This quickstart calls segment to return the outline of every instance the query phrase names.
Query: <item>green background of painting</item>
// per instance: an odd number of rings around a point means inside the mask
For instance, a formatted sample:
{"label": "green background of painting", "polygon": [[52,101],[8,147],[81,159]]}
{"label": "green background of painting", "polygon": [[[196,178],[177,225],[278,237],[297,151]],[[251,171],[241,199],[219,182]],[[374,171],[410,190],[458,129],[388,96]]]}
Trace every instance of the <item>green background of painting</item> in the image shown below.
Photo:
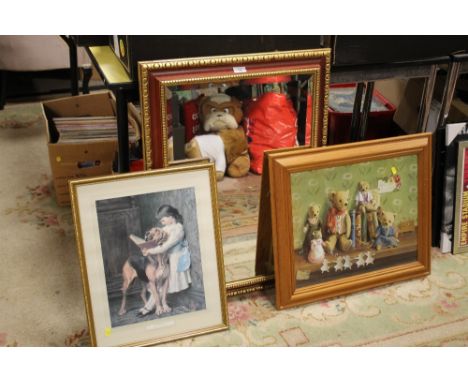
{"label": "green background of painting", "polygon": [[350,190],[348,210],[355,209],[355,197],[358,190],[358,183],[363,180],[368,182],[371,190],[377,190],[377,181],[392,175],[391,169],[394,165],[401,178],[401,190],[380,194],[381,205],[384,210],[396,213],[396,223],[412,219],[417,226],[417,155],[412,155],[388,159],[307,171],[291,174],[292,213],[294,246],[297,249],[301,247],[304,237],[303,229],[308,207],[311,203],[317,203],[321,208],[320,216],[324,224],[329,205],[328,197],[329,191]]}

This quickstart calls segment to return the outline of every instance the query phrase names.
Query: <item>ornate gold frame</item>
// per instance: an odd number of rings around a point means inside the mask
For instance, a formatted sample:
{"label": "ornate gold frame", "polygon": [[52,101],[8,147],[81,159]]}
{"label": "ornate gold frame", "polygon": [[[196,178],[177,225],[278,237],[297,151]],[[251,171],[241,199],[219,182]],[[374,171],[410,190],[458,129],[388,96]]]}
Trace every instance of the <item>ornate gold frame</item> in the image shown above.
{"label": "ornate gold frame", "polygon": [[[232,81],[251,78],[278,75],[310,74],[313,78],[312,132],[311,147],[326,145],[327,139],[328,115],[328,93],[330,78],[330,49],[315,49],[252,54],[219,56],[140,62],[139,67],[140,99],[142,110],[144,161],[146,169],[169,166],[167,141],[168,133],[166,104],[160,100],[165,100],[167,86],[207,83],[212,82]],[[251,278],[227,283],[228,296],[259,290],[272,283],[273,275],[258,275]],[[239,73],[232,71],[233,67],[248,67],[253,64],[254,71]],[[162,152],[162,158],[158,164],[154,162],[153,157],[155,146]],[[157,138],[153,137],[155,122],[160,132]],[[225,70],[231,66],[231,73]],[[154,105],[155,97],[159,105]],[[320,128],[322,132],[320,137],[318,132]]]}
{"label": "ornate gold frame", "polygon": [[[330,49],[317,49],[313,50],[304,50],[241,55],[219,56],[196,58],[139,62],[140,102],[142,106],[143,140],[145,169],[155,168],[152,158],[154,142],[152,138],[151,124],[152,122],[149,78],[151,74],[179,73],[183,72],[182,77],[175,80],[162,80],[159,91],[159,99],[163,99],[165,86],[214,82],[228,81],[273,75],[319,73],[318,69],[297,71],[284,69],[280,70],[267,70],[263,72],[248,73],[216,74],[216,68],[222,66],[242,66],[251,64],[292,63],[315,59],[324,59],[324,104],[322,112],[323,118],[323,134],[320,142],[319,137],[313,136],[312,147],[326,145],[327,139],[328,113],[328,93],[330,78]],[[163,117],[159,122],[162,133],[162,141],[163,157],[163,167],[167,167],[167,127],[166,122]],[[317,86],[320,78],[316,77],[313,114],[314,119],[312,130],[316,131],[318,123],[318,110],[317,106],[320,99],[320,86]],[[202,68],[214,70],[211,74],[194,73],[193,70]],[[159,103],[161,115],[165,115],[166,109],[164,102]]]}
{"label": "ornate gold frame", "polygon": [[[131,180],[144,177],[147,178],[170,174],[175,175],[198,171],[204,171],[208,172],[210,186],[212,215],[213,219],[216,254],[216,265],[218,273],[218,281],[220,288],[219,293],[221,312],[221,323],[208,327],[181,333],[174,335],[152,338],[137,342],[130,340],[117,346],[143,346],[152,345],[177,340],[228,329],[228,320],[225,283],[224,263],[222,257],[222,250],[220,226],[217,197],[215,172],[213,164],[196,164],[188,166],[179,166],[171,168],[136,173],[115,175],[95,178],[90,178],[72,181],[69,182],[70,188],[72,211],[75,228],[75,233],[84,293],[84,298],[90,335],[92,346],[99,346],[96,334],[95,316],[93,312],[93,305],[91,299],[91,293],[89,275],[90,270],[87,265],[82,224],[86,224],[81,217],[83,212],[80,207],[78,194],[82,188],[90,185],[105,184],[127,180]],[[178,316],[174,316],[175,321]],[[134,194],[138,194],[137,190]]]}
{"label": "ornate gold frame", "polygon": [[[265,247],[260,257],[264,266],[274,258],[276,297],[276,307],[281,309],[366,289],[388,283],[428,275],[430,271],[431,215],[431,133],[422,134],[318,148],[307,148],[267,152],[266,165],[268,170],[270,196],[267,201],[271,209],[269,218],[271,226],[272,248]],[[300,172],[399,157],[405,155],[416,155],[418,166],[418,194],[417,205],[418,209],[417,260],[363,273],[344,276],[335,280],[327,280],[319,283],[296,288],[292,226],[291,175]]]}

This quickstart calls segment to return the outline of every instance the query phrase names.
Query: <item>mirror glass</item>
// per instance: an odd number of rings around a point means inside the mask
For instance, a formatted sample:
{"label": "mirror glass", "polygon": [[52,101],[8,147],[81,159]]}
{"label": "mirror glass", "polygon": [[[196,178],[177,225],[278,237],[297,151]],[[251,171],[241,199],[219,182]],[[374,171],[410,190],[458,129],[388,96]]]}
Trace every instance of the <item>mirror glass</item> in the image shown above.
{"label": "mirror glass", "polygon": [[318,110],[317,90],[319,67],[312,71],[291,75],[285,73],[254,77],[222,79],[212,78],[208,81],[205,76],[203,81],[173,84],[168,80],[160,90],[165,99],[162,116],[167,128],[167,149],[168,163],[172,165],[196,158],[206,157],[215,162],[218,179],[217,185],[226,278],[227,283],[257,277],[255,270],[259,205],[263,159],[263,151],[312,144],[323,138],[316,136],[317,116],[311,111]]}

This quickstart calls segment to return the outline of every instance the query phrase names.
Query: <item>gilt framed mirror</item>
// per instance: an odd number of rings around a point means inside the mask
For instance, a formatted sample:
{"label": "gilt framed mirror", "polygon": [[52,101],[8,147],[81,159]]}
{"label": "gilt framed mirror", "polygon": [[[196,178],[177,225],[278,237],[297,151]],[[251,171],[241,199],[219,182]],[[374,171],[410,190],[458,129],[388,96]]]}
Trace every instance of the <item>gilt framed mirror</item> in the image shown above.
{"label": "gilt framed mirror", "polygon": [[224,258],[228,296],[263,289],[265,285],[273,280],[273,274],[260,273],[255,270],[255,262],[258,230],[262,223],[259,217],[259,205],[264,151],[297,146],[319,147],[326,144],[328,119],[328,92],[330,77],[330,49],[316,49],[252,54],[205,57],[139,62],[140,99],[142,112],[144,159],[145,169],[157,169],[209,159],[215,163]]}

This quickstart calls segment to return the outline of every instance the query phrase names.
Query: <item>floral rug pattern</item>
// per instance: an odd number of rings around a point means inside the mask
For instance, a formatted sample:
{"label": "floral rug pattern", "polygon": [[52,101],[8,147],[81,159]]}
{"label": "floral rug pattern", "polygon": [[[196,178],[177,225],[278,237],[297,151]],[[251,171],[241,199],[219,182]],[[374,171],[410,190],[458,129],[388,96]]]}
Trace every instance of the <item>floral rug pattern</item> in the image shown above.
{"label": "floral rug pattern", "polygon": [[19,222],[23,224],[29,224],[34,225],[38,228],[47,228],[52,230],[57,234],[61,236],[73,235],[73,222],[70,208],[66,207],[64,208],[58,207],[53,197],[52,192],[53,187],[50,176],[46,174],[41,174],[37,182],[31,186],[26,186],[23,194],[19,194],[16,198],[16,206],[7,208],[2,212],[6,215],[14,215]]}
{"label": "floral rug pattern", "polygon": [[258,219],[259,197],[259,193],[254,193],[230,191],[226,191],[219,194],[218,203],[220,212],[221,228],[223,231],[227,231],[231,229],[249,226],[256,228]]}
{"label": "floral rug pattern", "polygon": [[[2,251],[0,273],[0,312],[0,346],[89,346],[89,336],[84,305],[79,264],[77,259],[70,208],[56,206],[53,194],[43,126],[38,115],[40,109],[35,104],[22,108],[14,108],[0,111],[0,155],[2,161],[0,191],[0,210]],[[275,310],[273,289],[228,299],[229,330],[168,343],[164,346],[468,346],[468,255],[443,255],[433,249],[432,256],[432,272],[430,276],[281,311]],[[230,215],[238,214],[242,220],[256,218],[255,201],[248,196],[233,203],[223,201],[219,204]],[[15,156],[14,152],[28,152],[30,156]]]}

